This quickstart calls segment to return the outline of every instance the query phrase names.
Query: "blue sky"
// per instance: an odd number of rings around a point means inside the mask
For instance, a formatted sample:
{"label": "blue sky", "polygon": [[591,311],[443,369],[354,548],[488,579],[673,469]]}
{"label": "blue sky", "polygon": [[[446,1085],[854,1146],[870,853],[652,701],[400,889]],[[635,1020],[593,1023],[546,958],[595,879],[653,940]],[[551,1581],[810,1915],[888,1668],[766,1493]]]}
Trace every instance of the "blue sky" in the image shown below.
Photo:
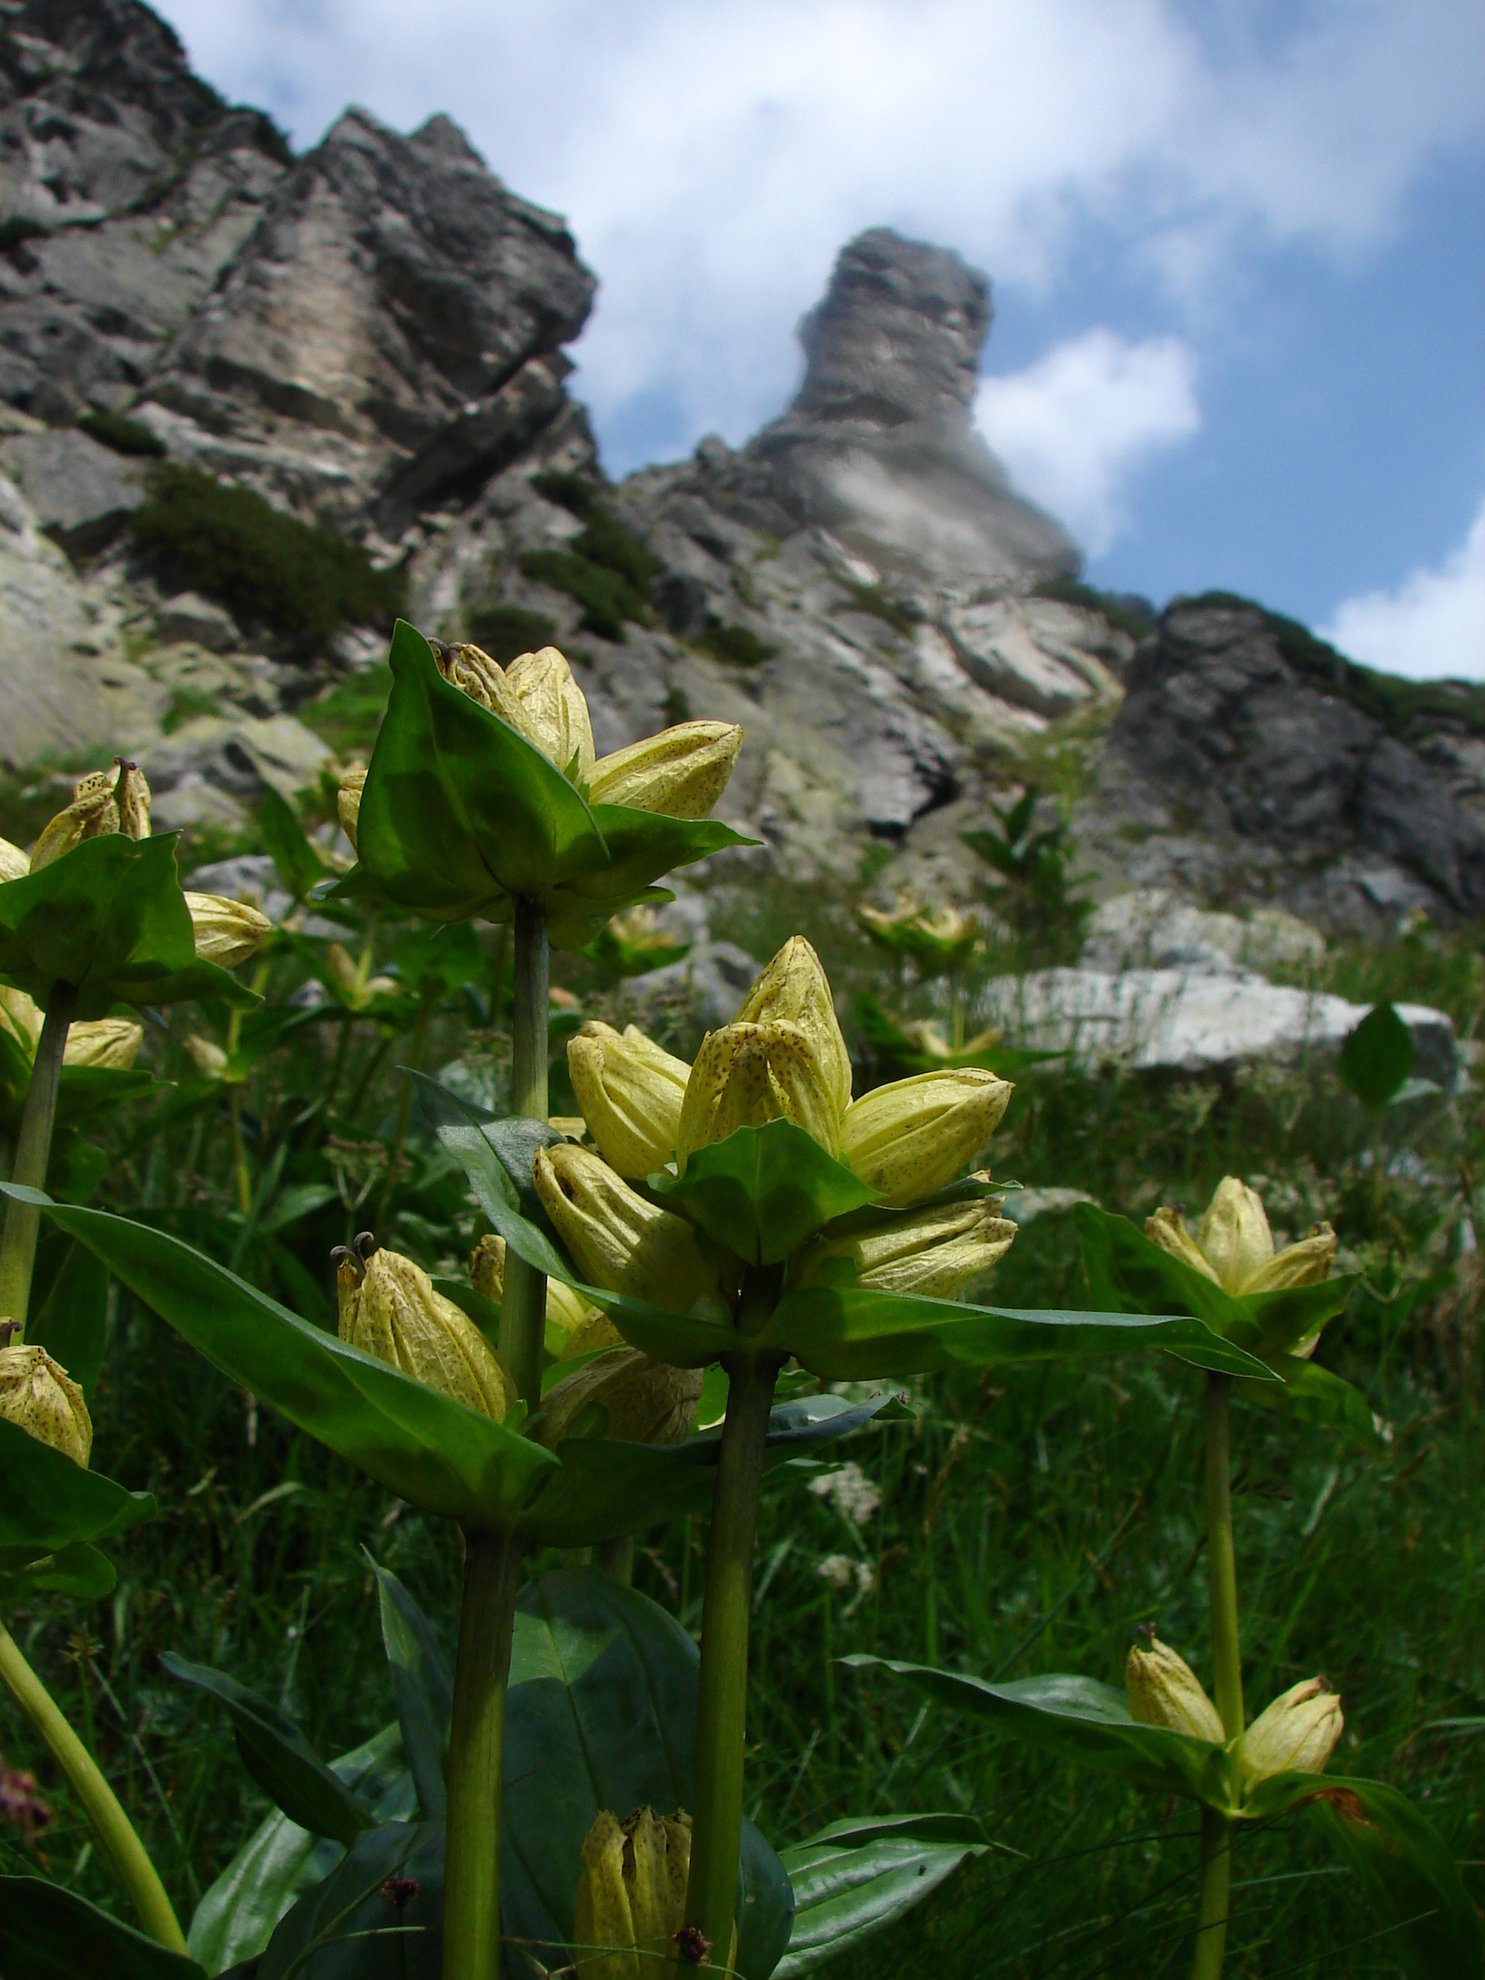
{"label": "blue sky", "polygon": [[1087,547],[1092,581],[1156,598],[1216,585],[1245,592],[1328,631],[1360,659],[1405,673],[1485,673],[1485,6],[1461,0],[897,0],[419,0],[163,0],[199,71],[231,98],[264,106],[306,148],[351,100],[405,130],[439,109],[453,115],[511,189],[564,212],[602,285],[596,313],[573,355],[610,473],[686,452],[709,429],[738,443],[785,403],[799,372],[793,325],[819,294],[841,243],[880,222],[956,248],[993,277],[997,314],[976,415],[1022,487],[1059,515]]}

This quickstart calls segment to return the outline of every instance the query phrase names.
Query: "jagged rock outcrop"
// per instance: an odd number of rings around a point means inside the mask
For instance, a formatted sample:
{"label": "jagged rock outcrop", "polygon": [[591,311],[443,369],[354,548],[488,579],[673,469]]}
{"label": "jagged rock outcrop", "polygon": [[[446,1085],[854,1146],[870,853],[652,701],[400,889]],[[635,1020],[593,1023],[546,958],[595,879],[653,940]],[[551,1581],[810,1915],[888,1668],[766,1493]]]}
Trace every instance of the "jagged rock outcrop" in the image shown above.
{"label": "jagged rock outcrop", "polygon": [[1405,688],[1396,711],[1359,704],[1345,664],[1281,620],[1239,600],[1176,600],[1130,667],[1126,695],[1111,727],[1098,778],[1097,808],[1084,822],[1091,839],[1098,819],[1127,880],[1176,880],[1186,890],[1252,905],[1268,900],[1309,915],[1362,927],[1418,909],[1445,920],[1485,913],[1485,820],[1402,735]]}

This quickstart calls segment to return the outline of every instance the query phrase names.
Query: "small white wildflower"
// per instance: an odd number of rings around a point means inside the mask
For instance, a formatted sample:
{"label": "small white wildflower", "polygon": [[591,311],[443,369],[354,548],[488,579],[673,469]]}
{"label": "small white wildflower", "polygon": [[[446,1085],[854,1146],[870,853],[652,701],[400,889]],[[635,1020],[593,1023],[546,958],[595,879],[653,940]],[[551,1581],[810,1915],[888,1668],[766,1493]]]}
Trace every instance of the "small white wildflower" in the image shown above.
{"label": "small white wildflower", "polygon": [[854,1591],[858,1595],[868,1593],[875,1584],[875,1570],[870,1562],[842,1554],[833,1554],[823,1558],[817,1565],[816,1573],[838,1592]]}
{"label": "small white wildflower", "polygon": [[854,1462],[848,1462],[837,1469],[811,1480],[808,1489],[816,1496],[831,1501],[842,1514],[855,1525],[865,1525],[878,1511],[881,1501],[881,1490]]}

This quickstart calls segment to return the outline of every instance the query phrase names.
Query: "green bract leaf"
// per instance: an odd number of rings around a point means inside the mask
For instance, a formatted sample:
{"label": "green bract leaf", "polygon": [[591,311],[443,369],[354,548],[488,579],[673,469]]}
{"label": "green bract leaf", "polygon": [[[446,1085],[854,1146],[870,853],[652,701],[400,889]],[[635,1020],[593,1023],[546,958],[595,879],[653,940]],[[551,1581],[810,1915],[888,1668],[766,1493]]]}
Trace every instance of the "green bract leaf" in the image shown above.
{"label": "green bract leaf", "polygon": [[176,1238],[108,1213],[47,1204],[48,1215],[97,1254],[118,1279],[232,1378],[389,1489],[424,1509],[479,1526],[505,1525],[517,1514],[538,1477],[557,1462],[539,1446],[314,1326]]}
{"label": "green bract leaf", "polygon": [[1350,1863],[1393,1932],[1384,1944],[1387,1953],[1402,1960],[1417,1980],[1436,1980],[1485,1972],[1485,1936],[1480,1917],[1442,1840],[1415,1805],[1398,1790],[1379,1782],[1338,1776],[1286,1773],[1258,1782],[1243,1805],[1244,1818],[1265,1819],[1298,1810],[1317,1817]]}
{"label": "green bract leaf", "polygon": [[0,1973],[28,1980],[76,1980],[79,1975],[107,1976],[107,1980],[206,1980],[206,1970],[193,1959],[177,1955],[135,1929],[116,1920],[61,1886],[32,1877],[0,1876]]}
{"label": "green bract leaf", "polygon": [[[267,1816],[201,1898],[187,1932],[190,1951],[213,1974],[261,1953],[278,1921],[301,1894],[323,1882],[343,1853],[338,1843],[314,1836],[277,1811]],[[389,1724],[362,1745],[328,1764],[340,1781],[371,1808],[379,1822],[404,1818],[413,1813],[414,1793],[411,1778],[403,1762],[398,1727]]]}
{"label": "green bract leaf", "polygon": [[107,1556],[87,1543],[78,1542],[61,1549],[57,1553],[36,1558],[30,1548],[0,1548],[0,1580],[7,1600],[32,1591],[60,1594],[79,1599],[98,1599],[110,1593],[117,1582],[115,1568]]}
{"label": "green bract leaf", "polygon": [[1003,1723],[1024,1741],[1083,1766],[1115,1775],[1135,1787],[1192,1798],[1232,1814],[1237,1810],[1237,1789],[1233,1763],[1224,1747],[1163,1728],[1135,1722],[1122,1691],[1089,1678],[1059,1674],[1001,1683],[866,1655],[853,1655],[842,1660],[855,1668],[885,1668],[934,1701],[980,1718]]}
{"label": "green bract leaf", "polygon": [[[362,1832],[332,1873],[281,1918],[253,1974],[255,1980],[361,1980],[440,1980],[443,1879],[443,1831],[440,1825],[391,1822]],[[390,1877],[407,1883],[407,1899],[399,1911],[381,1893]]]}
{"label": "green bract leaf", "polygon": [[373,890],[418,914],[436,920],[509,919],[516,896],[543,899],[556,947],[582,947],[619,909],[647,896],[658,876],[728,845],[746,843],[732,829],[710,820],[682,821],[617,806],[590,807],[566,777],[525,737],[441,676],[426,638],[399,620],[391,646],[392,693],[367,774],[358,821],[359,866],[342,891]]}
{"label": "green bract leaf", "polygon": [[243,1007],[259,1001],[227,971],[197,959],[191,922],[176,868],[174,834],[135,841],[115,833],[85,841],[36,873],[0,884],[0,979],[24,990],[45,1010],[59,981],[72,985],[78,994],[74,1016],[83,1021],[102,1017],[118,1002],[150,1005],[196,998],[216,999]]}
{"label": "green bract leaf", "polygon": [[8,1551],[13,1570],[23,1557],[35,1560],[78,1543],[97,1543],[156,1515],[155,1500],[148,1494],[129,1491],[104,1475],[86,1468],[5,1418],[0,1418],[0,1545]]}
{"label": "green bract leaf", "polygon": [[369,1562],[377,1578],[383,1644],[391,1671],[403,1746],[424,1817],[442,1820],[446,1801],[444,1761],[452,1704],[453,1684],[450,1666],[430,1621],[397,1577],[373,1560]]}
{"label": "green bract leaf", "polygon": [[1311,1426],[1337,1431],[1362,1448],[1375,1451],[1381,1435],[1376,1418],[1364,1395],[1350,1383],[1324,1367],[1296,1356],[1276,1355],[1267,1360],[1280,1382],[1242,1385],[1234,1392],[1242,1400],[1257,1404]]}
{"label": "green bract leaf", "polygon": [[777,1119],[761,1127],[743,1127],[692,1154],[681,1177],[662,1172],[649,1179],[657,1194],[681,1206],[709,1235],[751,1264],[781,1262],[831,1220],[873,1204],[877,1195],[797,1125]]}
{"label": "green bract leaf", "polygon": [[838,1820],[805,1841],[780,1853],[793,1890],[796,1909],[787,1950],[775,1971],[775,1980],[794,1980],[884,1928],[928,1896],[966,1860],[981,1855],[990,1847],[979,1820],[960,1814],[887,1817],[879,1821],[852,1819]]}
{"label": "green bract leaf", "polygon": [[1411,1030],[1388,1002],[1372,1007],[1345,1039],[1339,1056],[1338,1069],[1344,1085],[1367,1109],[1378,1112],[1387,1107],[1407,1082],[1413,1066],[1414,1044]]}
{"label": "green bract leaf", "polygon": [[[694,1642],[675,1620],[647,1598],[591,1570],[561,1570],[528,1586],[519,1597],[507,1719],[505,1816],[502,1833],[502,1927],[507,1939],[506,1975],[530,1974],[511,1941],[527,1940],[545,1966],[560,1967],[574,1917],[581,1846],[594,1819],[605,1808],[622,1818],[644,1803],[663,1814],[692,1807],[698,1657]],[[744,1829],[736,1970],[747,1980],[767,1980],[787,1942],[792,1905],[787,1878],[778,1859],[750,1823]]]}
{"label": "green bract leaf", "polygon": [[333,1771],[315,1754],[300,1728],[263,1698],[224,1673],[165,1652],[160,1660],[171,1675],[216,1697],[229,1713],[240,1758],[249,1775],[290,1820],[316,1835],[328,1836],[347,1847],[372,1822],[369,1814]]}
{"label": "green bract leaf", "polygon": [[1275,1379],[1262,1361],[1224,1340],[1195,1318],[1150,1316],[1117,1313],[1002,1309],[853,1286],[816,1286],[787,1293],[753,1346],[792,1354],[821,1380],[893,1378],[967,1365],[1105,1354],[1135,1350],[1165,1350],[1200,1367],[1267,1380]]}
{"label": "green bract leaf", "polygon": [[47,1232],[40,1246],[26,1337],[43,1348],[89,1393],[98,1380],[106,1344],[107,1320],[107,1273],[101,1263],[82,1245],[60,1233]]}
{"label": "green bract leaf", "polygon": [[1115,1310],[1145,1314],[1186,1312],[1237,1345],[1262,1356],[1283,1355],[1298,1342],[1316,1332],[1345,1308],[1355,1281],[1348,1275],[1266,1293],[1235,1296],[1144,1235],[1131,1221],[1092,1204],[1080,1203],[1074,1209],[1092,1298]]}

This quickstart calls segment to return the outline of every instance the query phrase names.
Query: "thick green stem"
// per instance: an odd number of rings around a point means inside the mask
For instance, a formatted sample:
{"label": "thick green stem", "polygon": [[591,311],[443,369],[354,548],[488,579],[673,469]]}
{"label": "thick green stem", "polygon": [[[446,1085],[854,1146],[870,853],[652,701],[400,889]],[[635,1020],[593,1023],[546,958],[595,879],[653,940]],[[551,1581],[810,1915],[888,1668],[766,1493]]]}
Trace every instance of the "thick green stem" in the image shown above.
{"label": "thick green stem", "polygon": [[443,1968],[444,1980],[497,1980],[500,1954],[499,1851],[505,1705],[519,1567],[518,1549],[505,1535],[467,1532],[463,1593],[449,1750]]}
{"label": "thick green stem", "polygon": [[173,1952],[186,1954],[186,1941],[157,1872],[132,1824],[96,1763],[6,1629],[0,1625],[0,1678],[53,1756],[89,1816],[145,1931]]}
{"label": "thick green stem", "polygon": [[[11,1181],[38,1189],[45,1188],[65,1046],[76,1003],[76,992],[70,984],[54,984],[37,1048],[17,1141]],[[0,1319],[13,1321],[17,1329],[9,1338],[16,1345],[24,1338],[41,1213],[35,1205],[9,1200],[0,1241]]]}
{"label": "thick green stem", "polygon": [[756,1528],[767,1427],[781,1361],[772,1356],[739,1358],[728,1363],[729,1388],[710,1529],[703,1609],[693,1837],[685,1921],[697,1928],[712,1950],[711,1970],[729,1968],[736,1900],[743,1803],[748,1644]]}
{"label": "thick green stem", "polygon": [[[513,1113],[523,1118],[545,1121],[548,1115],[548,1002],[549,968],[548,931],[545,907],[539,900],[517,899],[514,926],[513,1047],[511,1088]],[[498,1343],[500,1356],[527,1408],[534,1411],[540,1404],[546,1285],[545,1276],[511,1252],[507,1252]]]}
{"label": "thick green stem", "polygon": [[1224,1962],[1231,1892],[1231,1824],[1216,1810],[1203,1807],[1201,1831],[1201,1877],[1197,1932],[1191,1980],[1220,1980]]}
{"label": "thick green stem", "polygon": [[[1209,1585],[1216,1705],[1228,1740],[1240,1735],[1244,1728],[1240,1634],[1231,1500],[1230,1415],[1231,1377],[1209,1372],[1206,1383],[1205,1422],[1205,1457]],[[1201,1835],[1201,1884],[1192,1980],[1220,1980],[1225,1955],[1231,1888],[1231,1823],[1216,1810],[1203,1809]]]}

